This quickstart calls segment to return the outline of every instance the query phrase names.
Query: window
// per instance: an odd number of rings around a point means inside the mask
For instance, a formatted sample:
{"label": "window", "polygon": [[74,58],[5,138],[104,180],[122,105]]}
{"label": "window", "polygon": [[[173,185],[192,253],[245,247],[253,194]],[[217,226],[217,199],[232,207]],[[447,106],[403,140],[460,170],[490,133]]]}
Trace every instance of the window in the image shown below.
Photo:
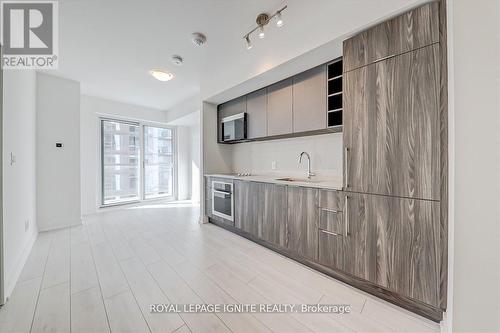
{"label": "window", "polygon": [[103,141],[102,144],[102,180],[103,184],[102,193],[102,203],[106,205],[131,201],[135,201],[140,199],[139,187],[137,180],[140,176],[140,166],[139,162],[140,148],[140,143],[138,133],[138,124],[122,122],[111,120],[101,120],[101,127]]}
{"label": "window", "polygon": [[166,196],[173,196],[173,189],[174,169],[172,129],[148,126],[144,126],[144,185],[145,183],[144,194],[145,198],[150,198]]}
{"label": "window", "polygon": [[174,143],[174,129],[147,125],[117,120],[101,119],[101,143],[102,205],[109,205],[125,203],[145,199],[174,197],[175,172]]}

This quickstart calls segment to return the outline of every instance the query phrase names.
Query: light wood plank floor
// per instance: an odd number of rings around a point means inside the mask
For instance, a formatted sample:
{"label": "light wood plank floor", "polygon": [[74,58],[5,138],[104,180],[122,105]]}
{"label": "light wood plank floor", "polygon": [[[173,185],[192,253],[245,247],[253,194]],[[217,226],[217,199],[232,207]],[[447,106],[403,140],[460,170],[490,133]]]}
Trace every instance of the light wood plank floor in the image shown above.
{"label": "light wood plank floor", "polygon": [[[183,203],[169,203],[115,210],[86,217],[82,226],[40,234],[35,244],[15,289],[7,304],[0,311],[0,332],[80,332],[84,333],[113,332],[369,332],[439,332],[438,325],[341,283],[236,235],[210,224],[198,225],[199,208]],[[352,313],[343,315],[327,314],[227,313],[209,314],[151,314],[149,304],[183,304],[192,303],[231,304],[241,303],[348,304],[352,306]]]}

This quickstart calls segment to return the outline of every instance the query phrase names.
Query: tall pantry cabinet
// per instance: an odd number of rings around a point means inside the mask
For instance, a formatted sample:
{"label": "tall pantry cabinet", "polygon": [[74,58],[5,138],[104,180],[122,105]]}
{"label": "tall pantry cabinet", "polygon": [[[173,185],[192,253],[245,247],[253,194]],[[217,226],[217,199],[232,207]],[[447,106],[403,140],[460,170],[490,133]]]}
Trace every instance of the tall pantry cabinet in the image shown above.
{"label": "tall pantry cabinet", "polygon": [[351,262],[351,268],[344,264],[348,273],[372,282],[399,295],[427,311],[441,312],[446,309],[447,258],[446,253],[447,231],[447,182],[446,93],[445,89],[446,69],[442,67],[446,49],[443,30],[446,23],[440,21],[441,2],[431,2],[365,31],[345,41],[343,47],[344,72],[343,77],[344,94],[343,101],[344,123],[343,135],[344,145],[344,189],[348,198],[347,213],[352,225],[363,225],[372,232],[362,234],[363,256],[355,256],[355,248],[349,249],[350,244],[357,244],[359,235],[354,229],[345,240],[345,263]]}

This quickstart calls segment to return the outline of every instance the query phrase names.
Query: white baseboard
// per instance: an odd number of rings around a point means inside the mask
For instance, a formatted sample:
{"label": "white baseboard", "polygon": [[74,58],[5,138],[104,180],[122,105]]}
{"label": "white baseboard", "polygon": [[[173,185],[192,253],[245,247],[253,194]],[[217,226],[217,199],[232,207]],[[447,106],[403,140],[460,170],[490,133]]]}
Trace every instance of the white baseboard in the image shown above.
{"label": "white baseboard", "polygon": [[47,232],[59,230],[77,226],[84,224],[83,223],[82,217],[78,219],[74,220],[68,224],[55,227],[46,228],[40,229],[39,227],[38,231],[41,232]]}
{"label": "white baseboard", "polygon": [[29,239],[27,243],[20,256],[19,260],[16,260],[17,264],[12,272],[7,276],[6,276],[4,288],[4,293],[5,301],[10,297],[13,291],[22,271],[34,244],[38,236],[38,232],[34,232]]}

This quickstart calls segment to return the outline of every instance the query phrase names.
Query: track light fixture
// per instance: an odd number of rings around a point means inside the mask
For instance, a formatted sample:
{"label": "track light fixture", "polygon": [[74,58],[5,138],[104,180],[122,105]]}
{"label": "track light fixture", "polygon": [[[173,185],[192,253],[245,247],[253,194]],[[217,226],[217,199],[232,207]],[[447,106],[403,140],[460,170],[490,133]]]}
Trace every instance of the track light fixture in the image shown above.
{"label": "track light fixture", "polygon": [[284,7],[277,11],[271,16],[266,13],[262,13],[257,16],[256,20],[257,26],[247,33],[243,37],[246,43],[247,49],[252,49],[251,39],[250,41],[250,35],[258,29],[258,37],[261,39],[265,38],[265,34],[264,27],[274,18],[276,18],[276,27],[283,27],[284,23],[282,16],[282,11],[288,8],[286,4]]}

